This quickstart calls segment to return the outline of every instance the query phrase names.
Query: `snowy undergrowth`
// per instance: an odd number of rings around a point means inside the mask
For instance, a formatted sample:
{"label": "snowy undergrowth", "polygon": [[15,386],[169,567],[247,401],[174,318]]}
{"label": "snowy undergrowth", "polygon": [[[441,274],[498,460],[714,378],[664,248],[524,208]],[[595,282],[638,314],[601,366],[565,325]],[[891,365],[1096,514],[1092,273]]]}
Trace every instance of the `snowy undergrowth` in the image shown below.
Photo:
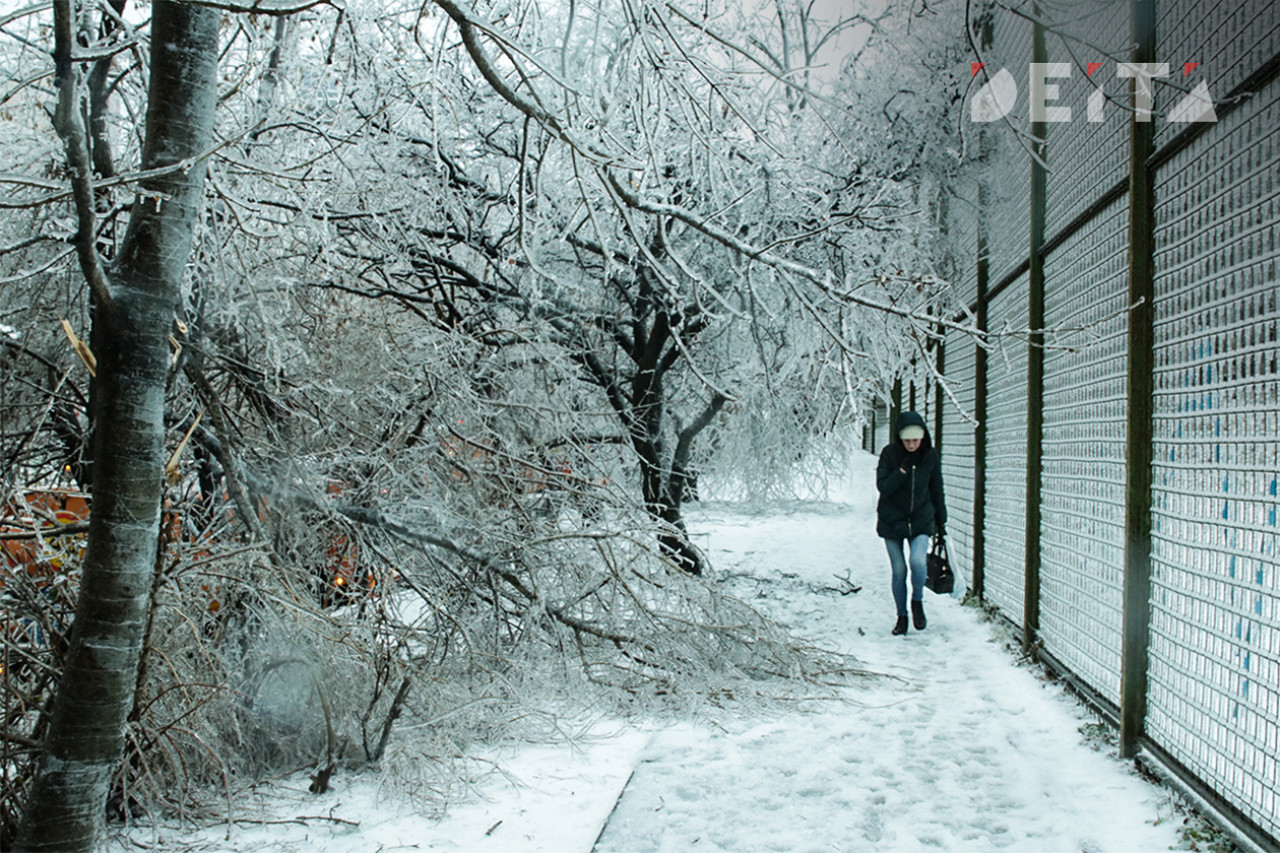
{"label": "snowy undergrowth", "polygon": [[[222,826],[138,828],[115,845],[238,851],[361,851],[383,849],[629,853],[708,850],[730,853],[834,851],[999,850],[1095,853],[1168,850],[1180,843],[1176,799],[1106,751],[1091,749],[1080,730],[1095,719],[1056,682],[1015,661],[997,627],[955,599],[927,595],[928,629],[894,638],[883,545],[874,537],[868,457],[856,461],[850,490],[829,500],[766,505],[705,504],[690,512],[691,528],[717,568],[710,580],[833,655],[850,654],[885,678],[861,678],[842,688],[791,693],[791,700],[771,703],[704,702],[699,713],[632,714],[609,698],[563,706],[563,714],[533,709],[486,740],[435,755],[415,755],[410,735],[398,746],[395,771],[338,775],[327,794],[310,795],[305,773],[242,793],[242,822]],[[439,789],[442,763],[458,781],[450,790]]]}

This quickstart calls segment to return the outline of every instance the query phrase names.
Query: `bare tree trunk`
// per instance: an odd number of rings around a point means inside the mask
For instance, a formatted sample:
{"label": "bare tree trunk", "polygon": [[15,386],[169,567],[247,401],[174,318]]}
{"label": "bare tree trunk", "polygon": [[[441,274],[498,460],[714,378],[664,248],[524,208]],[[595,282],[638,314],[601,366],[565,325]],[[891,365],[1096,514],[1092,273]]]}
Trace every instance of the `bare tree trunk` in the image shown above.
{"label": "bare tree trunk", "polygon": [[677,445],[669,455],[664,448],[664,424],[669,416],[664,380],[681,356],[681,350],[673,345],[670,317],[665,311],[659,311],[643,346],[634,346],[629,353],[637,368],[631,382],[632,390],[628,408],[618,410],[630,432],[633,446],[639,458],[643,497],[647,511],[667,528],[658,538],[661,551],[680,569],[694,575],[701,575],[704,569],[703,560],[690,540],[682,513],[682,505],[689,492],[691,451],[694,440],[724,406],[726,399],[717,392],[701,414],[686,427],[677,429]]}
{"label": "bare tree trunk", "polygon": [[646,511],[665,528],[657,535],[660,551],[680,569],[694,575],[701,575],[705,567],[700,553],[691,543],[682,513],[682,506],[691,489],[695,473],[689,468],[694,441],[722,409],[728,400],[716,391],[701,413],[684,428],[676,421],[675,448],[667,452],[666,429],[671,416],[665,382],[668,374],[684,357],[684,349],[673,340],[676,334],[690,341],[704,329],[707,321],[700,311],[674,312],[656,303],[656,291],[643,281],[637,298],[630,304],[635,315],[623,324],[604,323],[612,332],[612,341],[635,368],[628,378],[617,368],[617,359],[604,358],[592,349],[568,322],[554,324],[562,333],[571,358],[584,370],[584,377],[602,389],[627,434],[638,461],[643,500]]}
{"label": "bare tree trunk", "polygon": [[[668,531],[658,535],[661,550],[676,566],[693,575],[701,575],[705,567],[703,559],[690,540],[681,507],[689,495],[693,472],[689,468],[692,445],[698,434],[708,426],[728,400],[717,392],[701,414],[692,423],[677,431],[677,445],[667,466],[662,463],[661,435],[646,432],[632,440],[641,459],[641,478],[646,507],[652,516],[666,525]],[[665,403],[660,401],[652,404],[665,408]]]}
{"label": "bare tree trunk", "polygon": [[[198,156],[211,144],[220,12],[199,6],[158,0],[152,6],[150,86],[142,169],[151,170],[182,163],[183,167],[141,183],[118,259],[111,269],[102,269],[92,242],[92,193],[77,192],[79,255],[94,294],[94,326],[91,340],[97,362],[91,405],[94,470],[93,505],[82,583],[66,666],[53,705],[42,761],[30,795],[16,846],[23,851],[89,851],[101,827],[110,783],[122,752],[125,720],[132,704],[159,531],[164,441],[163,421],[169,333],[202,197],[205,168]],[[74,179],[84,189],[87,150],[78,121],[79,96],[64,88],[59,131],[66,141]],[[58,54],[60,86],[78,88],[78,72],[71,62],[71,40],[63,39]],[[72,32],[71,3],[61,0],[54,5],[62,33]]]}

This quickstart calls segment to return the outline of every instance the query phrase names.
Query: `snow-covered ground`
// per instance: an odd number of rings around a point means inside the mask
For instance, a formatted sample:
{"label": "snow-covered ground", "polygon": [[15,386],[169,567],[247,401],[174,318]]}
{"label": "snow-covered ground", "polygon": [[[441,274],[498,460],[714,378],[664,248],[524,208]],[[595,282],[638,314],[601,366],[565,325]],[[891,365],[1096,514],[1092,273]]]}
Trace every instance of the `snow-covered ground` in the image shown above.
{"label": "snow-covered ground", "polygon": [[[746,721],[728,714],[717,724],[632,725],[608,720],[564,745],[513,743],[483,758],[503,768],[477,783],[470,798],[453,804],[442,817],[426,816],[370,776],[336,777],[330,794],[310,796],[305,778],[260,789],[255,802],[241,801],[255,821],[205,829],[138,829],[112,849],[189,849],[231,851],[458,851],[462,853],[646,853],[650,851],[723,851],[729,853],[836,851],[1022,851],[1074,853],[1161,851],[1177,846],[1180,820],[1171,794],[1136,775],[1129,764],[1091,746],[1093,717],[1035,667],[1018,666],[1002,630],[956,599],[926,593],[927,631],[890,636],[894,615],[883,545],[874,535],[873,457],[861,453],[835,499],[751,508],[741,504],[707,503],[690,510],[689,525],[714,562],[716,580],[802,634],[857,656],[868,668],[889,676],[860,683],[821,709]],[[842,595],[846,578],[861,591]]]}

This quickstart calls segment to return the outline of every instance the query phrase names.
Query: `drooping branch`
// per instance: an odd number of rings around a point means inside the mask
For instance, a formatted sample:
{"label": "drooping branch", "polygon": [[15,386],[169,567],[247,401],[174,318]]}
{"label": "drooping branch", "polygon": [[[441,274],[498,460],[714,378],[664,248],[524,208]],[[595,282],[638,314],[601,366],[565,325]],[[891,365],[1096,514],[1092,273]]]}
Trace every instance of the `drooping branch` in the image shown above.
{"label": "drooping branch", "polygon": [[488,573],[502,580],[529,603],[537,603],[554,619],[575,631],[619,644],[636,644],[641,642],[637,637],[622,632],[610,630],[570,614],[546,601],[536,589],[532,587],[514,571],[497,558],[442,536],[413,529],[402,522],[376,510],[351,506],[337,506],[334,510],[353,521],[380,529],[406,544],[416,547],[428,547],[442,550],[472,562]]}
{"label": "drooping branch", "polygon": [[229,443],[230,431],[223,412],[222,402],[203,371],[202,361],[188,360],[185,366],[187,376],[193,384],[215,427],[215,433],[221,440],[212,446],[213,453],[223,468],[227,490],[237,509],[242,522],[248,530],[253,542],[258,543],[266,541],[255,506],[246,491],[238,462]]}
{"label": "drooping branch", "polygon": [[679,432],[677,446],[675,451],[673,467],[678,467],[682,472],[687,470],[687,465],[693,441],[702,431],[706,429],[729,400],[724,394],[716,393],[699,415]]}
{"label": "drooping branch", "polygon": [[871,299],[849,290],[839,290],[831,284],[831,274],[818,269],[780,256],[737,237],[725,229],[681,207],[647,199],[627,189],[612,170],[603,172],[613,192],[631,208],[652,215],[666,216],[680,221],[740,255],[767,265],[783,273],[794,275],[815,285],[825,294],[841,302],[853,304],[879,312],[899,317],[927,327],[936,325],[974,336],[982,336],[971,324],[921,313],[917,310]]}
{"label": "drooping branch", "polygon": [[[14,200],[0,199],[0,210],[36,208],[69,198],[78,200],[83,192],[92,197],[94,193],[106,189],[127,184],[156,182],[166,178],[184,175],[203,163],[223,149],[236,144],[251,132],[245,130],[235,136],[221,141],[192,156],[173,163],[139,170],[105,179],[93,180],[91,174],[80,188],[73,184],[72,190],[59,189],[42,196]],[[0,182],[51,189],[62,185],[53,182],[25,175],[0,174]],[[79,121],[80,157],[85,163],[89,162],[82,119]]]}
{"label": "drooping branch", "polygon": [[539,105],[523,98],[511,88],[497,71],[494,64],[480,42],[478,28],[465,11],[452,0],[435,0],[435,2],[458,26],[465,47],[477,69],[497,94],[525,115],[547,128],[563,141],[572,142],[560,121]]}
{"label": "drooping branch", "polygon": [[230,12],[256,14],[271,16],[284,16],[291,15],[320,6],[330,6],[342,12],[344,8],[340,0],[297,0],[293,2],[286,0],[248,0],[244,2],[233,2],[233,0],[184,0],[190,4]]}

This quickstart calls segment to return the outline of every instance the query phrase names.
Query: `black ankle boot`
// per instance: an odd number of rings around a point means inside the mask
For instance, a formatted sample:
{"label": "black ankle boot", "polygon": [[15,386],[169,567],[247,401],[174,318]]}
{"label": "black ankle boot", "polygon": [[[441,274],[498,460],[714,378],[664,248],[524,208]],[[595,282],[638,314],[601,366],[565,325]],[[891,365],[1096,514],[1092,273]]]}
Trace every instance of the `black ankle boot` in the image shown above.
{"label": "black ankle boot", "polygon": [[[917,630],[924,630],[927,624],[922,602],[913,600],[911,603],[912,616],[914,625]],[[906,617],[900,617],[900,622],[905,632],[905,627]]]}
{"label": "black ankle boot", "polygon": [[897,616],[897,620],[895,626],[892,631],[892,635],[905,635],[908,629],[908,619],[907,615]]}

